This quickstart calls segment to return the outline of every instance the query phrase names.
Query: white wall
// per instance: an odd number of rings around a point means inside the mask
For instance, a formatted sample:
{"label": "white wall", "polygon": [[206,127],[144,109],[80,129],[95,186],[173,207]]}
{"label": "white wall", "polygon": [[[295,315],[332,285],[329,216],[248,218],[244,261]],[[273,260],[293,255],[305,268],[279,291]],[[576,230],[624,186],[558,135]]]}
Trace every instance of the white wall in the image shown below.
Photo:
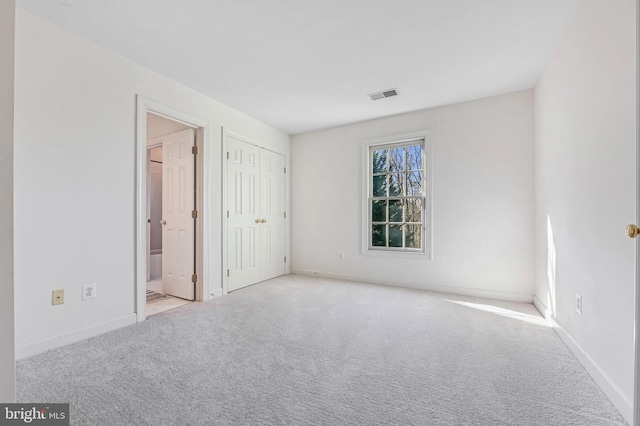
{"label": "white wall", "polygon": [[[481,100],[394,116],[292,137],[292,272],[330,276],[416,288],[532,302],[534,288],[533,91],[528,90]],[[433,159],[433,260],[418,256],[396,259],[361,255],[361,230],[362,140],[420,131],[432,127]],[[340,251],[345,253],[345,261],[339,261],[336,254]]]}
{"label": "white wall", "polygon": [[0,282],[0,343],[0,402],[13,402],[15,398],[14,293],[13,214],[13,158],[14,136],[14,58],[15,36],[15,4],[14,0],[0,1],[0,59],[0,117],[0,269],[1,273]]}
{"label": "white wall", "polygon": [[179,122],[162,117],[148,112],[147,117],[147,140],[148,142],[155,138],[175,133],[189,128],[191,127]]}
{"label": "white wall", "polygon": [[[546,69],[535,91],[536,143],[536,227],[537,245],[536,302],[539,308],[553,316],[561,327],[560,332],[625,417],[631,420],[631,399],[633,392],[634,261],[634,241],[625,237],[625,225],[635,222],[636,185],[635,116],[635,9],[633,0],[585,0],[554,57]],[[576,292],[583,297],[583,313],[579,316],[574,305]]]}
{"label": "white wall", "polygon": [[[216,169],[221,163],[221,126],[228,128],[280,151],[289,152],[289,136],[47,22],[18,9],[17,19],[15,147],[15,215],[16,335],[18,355],[23,356],[135,321],[135,204],[136,94],[161,102],[187,114],[210,122],[212,139],[205,146],[204,152]],[[210,288],[221,287],[221,182],[209,182],[212,202],[203,211],[209,223],[210,261],[212,265]],[[81,302],[81,286],[86,283],[98,283],[98,297],[93,301]],[[60,306],[51,306],[51,290],[65,288],[67,302]]]}

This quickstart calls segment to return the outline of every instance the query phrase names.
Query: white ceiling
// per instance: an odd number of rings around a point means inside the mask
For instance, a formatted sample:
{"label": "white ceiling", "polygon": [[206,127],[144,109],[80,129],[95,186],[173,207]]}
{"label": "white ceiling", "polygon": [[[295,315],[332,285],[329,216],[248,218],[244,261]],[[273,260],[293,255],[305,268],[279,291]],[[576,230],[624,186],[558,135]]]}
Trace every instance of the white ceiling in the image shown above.
{"label": "white ceiling", "polygon": [[[55,23],[164,75],[288,133],[293,134],[431,107],[449,104],[534,87],[582,0],[163,0],[17,0],[18,6]],[[397,87],[399,96],[372,102],[366,94]]]}

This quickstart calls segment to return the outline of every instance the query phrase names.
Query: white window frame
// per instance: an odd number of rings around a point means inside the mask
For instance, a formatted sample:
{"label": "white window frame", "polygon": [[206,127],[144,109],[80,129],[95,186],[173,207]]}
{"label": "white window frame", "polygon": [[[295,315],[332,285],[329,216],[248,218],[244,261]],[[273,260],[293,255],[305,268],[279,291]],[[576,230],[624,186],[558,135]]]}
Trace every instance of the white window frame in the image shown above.
{"label": "white window frame", "polygon": [[[395,257],[432,260],[432,218],[433,214],[432,191],[432,173],[433,161],[431,135],[429,130],[374,139],[362,140],[362,188],[361,241],[362,254],[366,256]],[[372,179],[372,167],[370,154],[372,150],[392,145],[404,146],[418,140],[423,140],[423,182],[424,186],[422,220],[422,249],[415,249],[380,247],[371,247],[371,211],[370,202]]]}

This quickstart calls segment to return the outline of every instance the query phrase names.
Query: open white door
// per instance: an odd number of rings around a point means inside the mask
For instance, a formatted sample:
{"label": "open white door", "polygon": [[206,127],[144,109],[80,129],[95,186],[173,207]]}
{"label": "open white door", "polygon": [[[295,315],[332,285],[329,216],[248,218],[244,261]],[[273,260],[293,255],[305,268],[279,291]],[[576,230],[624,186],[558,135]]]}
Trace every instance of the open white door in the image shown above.
{"label": "open white door", "polygon": [[162,270],[163,293],[193,301],[195,294],[193,281],[195,252],[194,248],[195,234],[195,220],[192,216],[195,198],[194,189],[194,176],[195,164],[192,149],[195,141],[193,129],[188,129],[163,138],[163,178],[162,201],[162,237],[163,241]]}
{"label": "open white door", "polygon": [[229,136],[227,140],[227,144],[229,155],[227,172],[228,222],[228,266],[229,272],[228,291],[233,291],[259,281],[258,268],[258,229],[259,221],[258,210],[259,148]]}
{"label": "open white door", "polygon": [[280,276],[285,274],[284,245],[285,212],[284,181],[284,156],[261,148],[260,153],[260,211],[261,223],[259,227],[260,235],[259,263],[260,275],[260,281]]}

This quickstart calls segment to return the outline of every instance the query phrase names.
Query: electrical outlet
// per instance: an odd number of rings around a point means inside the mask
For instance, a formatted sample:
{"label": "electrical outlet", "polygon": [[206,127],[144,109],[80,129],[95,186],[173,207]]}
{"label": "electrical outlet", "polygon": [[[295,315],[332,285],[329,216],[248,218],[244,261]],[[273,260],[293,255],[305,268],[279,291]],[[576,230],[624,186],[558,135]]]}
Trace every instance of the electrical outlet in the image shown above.
{"label": "electrical outlet", "polygon": [[576,310],[578,314],[582,314],[582,296],[578,294],[576,294],[575,304]]}
{"label": "electrical outlet", "polygon": [[52,293],[52,305],[59,305],[64,304],[64,289],[59,289],[61,290],[53,290]]}
{"label": "electrical outlet", "polygon": [[342,252],[338,252],[337,256],[339,260],[344,260],[344,253]]}
{"label": "electrical outlet", "polygon": [[97,284],[93,283],[91,284],[87,284],[83,285],[82,292],[82,300],[84,301],[97,298],[96,297],[96,290]]}

